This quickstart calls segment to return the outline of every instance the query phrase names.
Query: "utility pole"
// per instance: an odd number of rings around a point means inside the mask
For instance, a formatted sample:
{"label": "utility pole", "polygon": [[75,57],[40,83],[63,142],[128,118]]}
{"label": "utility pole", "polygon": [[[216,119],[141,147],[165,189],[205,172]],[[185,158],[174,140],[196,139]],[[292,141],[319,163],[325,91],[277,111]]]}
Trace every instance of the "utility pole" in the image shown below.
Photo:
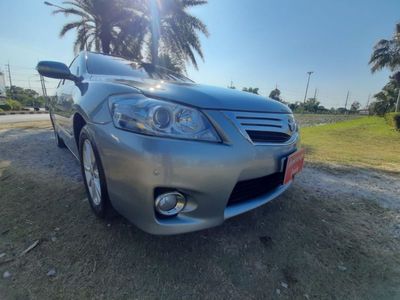
{"label": "utility pole", "polygon": [[346,113],[348,101],[350,95],[350,91],[347,92],[347,93],[345,105],[345,113]]}
{"label": "utility pole", "polygon": [[370,95],[369,93],[368,98],[366,106],[366,109],[370,108],[369,107],[369,105],[371,94]]}
{"label": "utility pole", "polygon": [[10,93],[12,99],[13,97],[12,85],[12,81],[10,67],[9,61],[7,65],[6,64],[8,71],[9,80],[10,86]]}
{"label": "utility pole", "polygon": [[400,110],[400,88],[399,90],[396,104],[395,112],[399,112]]}
{"label": "utility pole", "polygon": [[317,96],[317,92],[318,90],[316,87],[314,95],[314,99],[316,100]]}
{"label": "utility pole", "polygon": [[309,85],[311,75],[315,72],[312,71],[308,71],[310,72],[307,72],[308,76],[308,79],[306,87],[305,95],[304,99],[304,103],[305,103],[307,96]]}
{"label": "utility pole", "polygon": [[42,75],[40,75],[40,80],[42,88],[42,93],[44,98],[45,97],[47,100],[47,93],[45,85],[44,79]]}

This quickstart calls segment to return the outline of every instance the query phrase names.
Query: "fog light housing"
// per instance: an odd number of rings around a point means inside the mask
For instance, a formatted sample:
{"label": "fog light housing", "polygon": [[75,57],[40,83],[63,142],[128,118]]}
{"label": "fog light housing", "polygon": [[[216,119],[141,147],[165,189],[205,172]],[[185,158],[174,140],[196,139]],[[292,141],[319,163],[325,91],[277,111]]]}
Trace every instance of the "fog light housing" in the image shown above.
{"label": "fog light housing", "polygon": [[169,192],[160,195],[156,197],[155,203],[155,207],[156,211],[162,215],[167,216],[172,216],[177,214],[182,211],[182,210],[185,206],[186,202],[185,196],[178,192]]}

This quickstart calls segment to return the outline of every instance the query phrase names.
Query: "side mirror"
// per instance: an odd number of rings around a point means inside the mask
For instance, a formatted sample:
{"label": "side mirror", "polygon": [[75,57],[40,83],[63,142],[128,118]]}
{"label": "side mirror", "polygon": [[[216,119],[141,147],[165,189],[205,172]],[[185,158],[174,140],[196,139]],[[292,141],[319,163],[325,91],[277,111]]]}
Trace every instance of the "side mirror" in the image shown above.
{"label": "side mirror", "polygon": [[36,68],[40,75],[51,78],[60,79],[65,79],[75,81],[79,81],[79,77],[76,76],[71,73],[68,67],[64,64],[59,62],[47,61],[43,61],[39,62]]}

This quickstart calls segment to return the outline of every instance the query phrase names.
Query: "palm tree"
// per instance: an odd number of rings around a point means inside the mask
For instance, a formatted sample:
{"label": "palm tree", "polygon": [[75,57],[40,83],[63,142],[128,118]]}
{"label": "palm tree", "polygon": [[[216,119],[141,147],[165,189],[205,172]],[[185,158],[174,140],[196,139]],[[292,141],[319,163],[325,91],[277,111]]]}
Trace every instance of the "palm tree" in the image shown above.
{"label": "palm tree", "polygon": [[376,101],[372,103],[372,110],[379,115],[384,115],[384,114],[395,110],[396,101],[398,96],[399,91],[400,87],[399,82],[395,77],[397,76],[391,76],[389,81],[383,88],[380,92],[374,95]]}
{"label": "palm tree", "polygon": [[258,96],[259,88],[255,88],[249,87],[250,88],[244,87],[243,87],[242,91],[248,92],[250,93],[257,94]]}
{"label": "palm tree", "polygon": [[169,56],[170,55],[164,54],[160,54],[159,57],[158,61],[158,65],[171,71],[175,73],[180,74],[182,75],[186,73],[186,69],[185,64],[183,61],[178,58]]}
{"label": "palm tree", "polygon": [[396,31],[392,39],[388,40],[384,39],[380,40],[374,47],[374,50],[371,56],[369,63],[371,67],[372,72],[375,72],[384,68],[388,68],[392,71],[398,70],[400,66],[400,23],[396,25]]}
{"label": "palm tree", "polygon": [[280,97],[281,93],[281,91],[277,88],[276,88],[270,92],[269,97],[270,98],[278,101],[283,102],[282,98]]}
{"label": "palm tree", "polygon": [[57,14],[62,13],[66,16],[72,15],[78,17],[78,20],[65,24],[60,32],[60,37],[62,37],[68,32],[73,29],[77,29],[77,36],[74,45],[74,51],[77,52],[85,49],[90,50],[94,48],[96,51],[110,54],[117,43],[118,35],[121,31],[121,25],[128,17],[128,12],[123,9],[122,2],[119,0],[109,1],[111,0],[74,0],[70,1],[64,1],[63,4],[69,7],[55,9],[52,14]]}
{"label": "palm tree", "polygon": [[108,54],[114,54],[130,59],[141,60],[144,54],[152,64],[162,64],[166,67],[171,67],[178,73],[186,72],[185,63],[191,63],[197,69],[196,53],[202,60],[204,58],[198,33],[209,35],[206,25],[200,20],[188,12],[188,8],[206,4],[208,0],[72,0],[62,2],[70,7],[55,9],[54,14],[62,13],[67,16],[72,15],[77,16],[79,20],[68,23],[62,28],[59,36],[63,37],[69,30],[77,29],[77,36],[74,47],[75,52],[86,49],[91,49]]}
{"label": "palm tree", "polygon": [[[389,87],[395,85],[400,85],[400,22],[396,26],[396,31],[392,39],[388,40],[384,39],[380,40],[375,46],[369,63],[371,67],[372,72],[375,72],[384,68],[389,68],[392,72],[396,72],[392,75],[388,84],[383,88],[382,92],[374,96],[378,101],[374,106],[375,111],[390,111],[392,106],[392,101],[388,99],[393,99],[393,97],[385,97],[389,95],[388,93],[394,91],[394,88]],[[395,104],[395,110],[396,112],[400,110],[400,90],[397,93],[397,104]],[[382,105],[382,103],[388,103],[388,105]]]}
{"label": "palm tree", "polygon": [[206,25],[199,19],[188,12],[189,8],[201,5],[207,4],[207,0],[140,0],[132,1],[126,2],[130,4],[129,10],[135,15],[125,28],[130,36],[143,45],[143,50],[151,63],[156,64],[163,61],[158,58],[168,56],[172,60],[177,62],[181,65],[188,61],[196,68],[198,67],[195,54],[197,53],[203,60],[204,58],[198,33],[201,33],[208,37],[209,34]]}

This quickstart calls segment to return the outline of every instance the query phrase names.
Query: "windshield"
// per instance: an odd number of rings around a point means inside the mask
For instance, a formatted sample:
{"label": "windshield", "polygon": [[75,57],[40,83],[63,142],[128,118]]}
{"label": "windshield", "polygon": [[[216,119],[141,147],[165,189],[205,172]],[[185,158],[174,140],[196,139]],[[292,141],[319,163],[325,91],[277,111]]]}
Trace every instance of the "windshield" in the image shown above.
{"label": "windshield", "polygon": [[193,82],[193,81],[182,75],[173,72],[165,68],[152,65],[147,63],[130,61],[122,58],[105,55],[90,53],[87,62],[87,67],[88,73],[100,75],[122,76],[139,77],[137,78],[149,79],[185,82]]}

